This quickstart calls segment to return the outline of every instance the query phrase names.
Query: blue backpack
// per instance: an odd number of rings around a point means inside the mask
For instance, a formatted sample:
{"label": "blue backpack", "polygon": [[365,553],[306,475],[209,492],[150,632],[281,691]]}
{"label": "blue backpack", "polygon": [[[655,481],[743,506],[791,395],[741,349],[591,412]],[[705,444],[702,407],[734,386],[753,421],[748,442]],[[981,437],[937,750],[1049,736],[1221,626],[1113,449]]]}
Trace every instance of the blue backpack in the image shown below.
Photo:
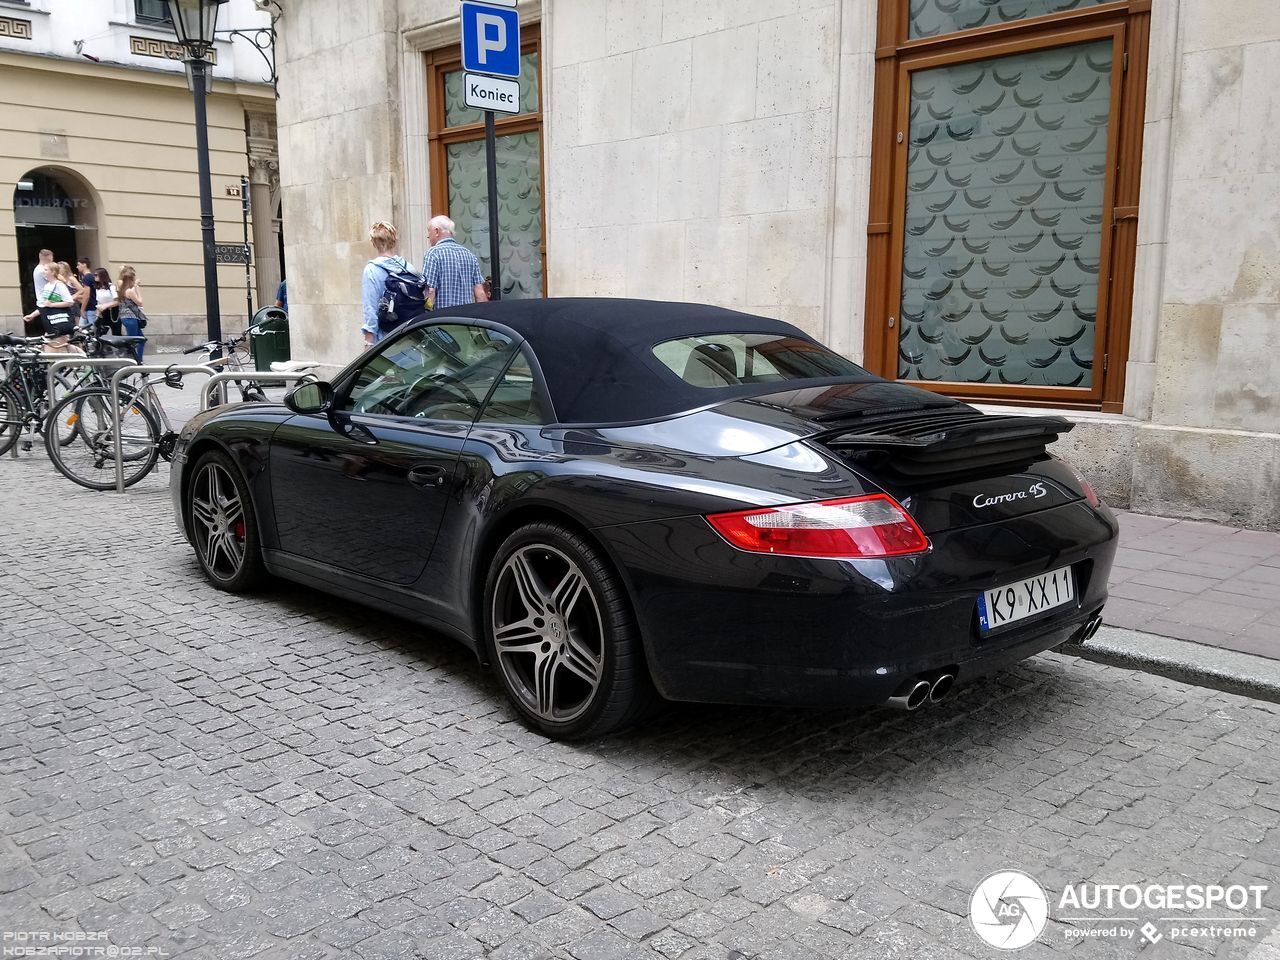
{"label": "blue backpack", "polygon": [[391,262],[394,266],[374,261],[374,265],[382,269],[386,274],[383,292],[378,305],[377,313],[379,328],[383,334],[389,333],[404,323],[427,312],[421,277],[410,269],[403,259]]}

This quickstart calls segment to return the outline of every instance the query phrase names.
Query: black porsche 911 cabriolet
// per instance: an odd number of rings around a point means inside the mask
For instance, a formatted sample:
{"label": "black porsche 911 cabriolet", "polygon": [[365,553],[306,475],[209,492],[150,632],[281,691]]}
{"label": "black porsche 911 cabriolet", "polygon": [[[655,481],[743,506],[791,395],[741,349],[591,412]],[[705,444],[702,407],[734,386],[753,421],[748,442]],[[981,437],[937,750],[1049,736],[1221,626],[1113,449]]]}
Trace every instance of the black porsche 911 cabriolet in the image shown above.
{"label": "black porsche 911 cabriolet", "polygon": [[909,709],[944,698],[954,685],[1097,630],[1119,528],[1082,475],[1045,448],[1072,425],[1062,418],[991,415],[933,393],[877,378],[787,323],[701,305],[600,299],[554,299],[483,304],[428,315],[404,326],[327,383],[303,383],[278,403],[216,407],[192,419],[180,436],[171,483],[177,517],[212,584],[234,592],[260,586],[268,572],[389,611],[456,637],[494,669],[520,716],[553,738],[595,736],[633,722],[661,698],[722,703],[841,705],[888,703]]}

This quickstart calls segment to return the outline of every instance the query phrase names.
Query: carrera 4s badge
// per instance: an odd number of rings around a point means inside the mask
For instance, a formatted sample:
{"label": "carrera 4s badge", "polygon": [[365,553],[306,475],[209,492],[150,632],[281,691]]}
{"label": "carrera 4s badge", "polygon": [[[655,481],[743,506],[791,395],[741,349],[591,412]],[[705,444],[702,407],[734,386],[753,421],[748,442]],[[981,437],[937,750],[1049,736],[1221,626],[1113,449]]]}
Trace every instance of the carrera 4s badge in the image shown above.
{"label": "carrera 4s badge", "polygon": [[1010,503],[1030,499],[1039,499],[1048,495],[1048,491],[1044,483],[1038,482],[1033,484],[1026,490],[1007,494],[993,495],[977,494],[973,500],[973,506],[980,509],[1006,503]]}

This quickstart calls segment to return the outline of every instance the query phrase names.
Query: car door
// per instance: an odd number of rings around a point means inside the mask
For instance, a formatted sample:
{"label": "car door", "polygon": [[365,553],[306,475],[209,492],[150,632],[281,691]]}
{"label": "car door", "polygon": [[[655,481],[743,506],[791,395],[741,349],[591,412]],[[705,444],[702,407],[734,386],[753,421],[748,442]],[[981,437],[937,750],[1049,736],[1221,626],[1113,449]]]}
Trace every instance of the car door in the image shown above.
{"label": "car door", "polygon": [[413,328],[381,344],[346,380],[336,385],[332,409],[326,413],[293,416],[276,431],[272,444],[270,472],[279,546],[283,552],[387,583],[407,586],[420,576],[431,554],[441,521],[451,501],[460,451],[483,400],[515,348],[511,340],[499,332],[454,321]]}

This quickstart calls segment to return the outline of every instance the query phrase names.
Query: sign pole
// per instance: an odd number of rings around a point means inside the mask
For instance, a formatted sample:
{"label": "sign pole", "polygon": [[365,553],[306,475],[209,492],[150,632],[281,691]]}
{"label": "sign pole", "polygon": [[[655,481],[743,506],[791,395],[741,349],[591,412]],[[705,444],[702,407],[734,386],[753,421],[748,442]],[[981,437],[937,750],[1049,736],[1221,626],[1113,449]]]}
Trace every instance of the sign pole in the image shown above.
{"label": "sign pole", "polygon": [[253,310],[252,288],[249,249],[250,183],[249,178],[241,176],[241,185],[242,213],[245,257],[246,305],[247,310],[246,319],[246,326],[252,322]]}
{"label": "sign pole", "polygon": [[486,156],[491,275],[492,299],[496,301],[501,300],[501,280],[496,159],[496,139],[494,111],[485,110],[485,142]]}

